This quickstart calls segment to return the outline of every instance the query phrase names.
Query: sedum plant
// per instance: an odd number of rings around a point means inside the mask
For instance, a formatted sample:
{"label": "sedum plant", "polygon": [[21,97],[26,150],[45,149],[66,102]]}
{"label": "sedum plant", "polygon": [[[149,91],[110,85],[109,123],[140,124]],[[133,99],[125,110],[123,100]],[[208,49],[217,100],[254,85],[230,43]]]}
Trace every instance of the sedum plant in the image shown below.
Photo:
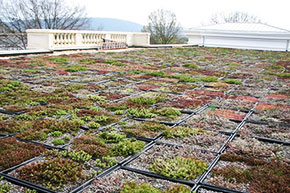
{"label": "sedum plant", "polygon": [[166,126],[163,124],[156,123],[152,122],[145,122],[141,124],[135,124],[131,126],[124,126],[124,128],[123,132],[128,135],[131,135],[141,137],[153,137],[158,135],[158,132],[162,131],[166,129]]}
{"label": "sedum plant", "polygon": [[85,162],[91,159],[93,157],[87,153],[83,151],[79,151],[67,150],[61,151],[53,150],[49,150],[45,152],[42,155],[48,159],[52,158],[53,157],[58,157],[69,158],[73,160],[78,162],[81,161]]}
{"label": "sedum plant", "polygon": [[28,165],[26,165],[16,170],[16,177],[25,180],[29,181],[33,183],[39,184],[53,190],[62,190],[64,186],[69,183],[74,183],[81,179],[85,178],[82,167],[80,164],[72,160],[59,158],[54,159],[45,161],[46,162],[35,163]]}
{"label": "sedum plant", "polygon": [[102,141],[106,143],[117,143],[125,139],[127,137],[124,135],[122,135],[115,132],[110,132],[104,131],[106,132],[100,132],[98,135],[98,136],[101,140]]}
{"label": "sedum plant", "polygon": [[94,163],[96,166],[103,168],[107,168],[112,167],[115,163],[116,165],[117,161],[116,158],[115,158],[108,156],[104,156],[106,157],[102,157],[101,159],[96,159]]}
{"label": "sedum plant", "polygon": [[143,109],[129,108],[131,109],[127,109],[129,110],[127,111],[129,115],[134,117],[141,118],[153,118],[157,116],[156,114],[152,113],[152,109],[141,108]]}
{"label": "sedum plant", "polygon": [[149,165],[149,169],[153,172],[172,178],[177,179],[192,180],[196,178],[202,174],[207,169],[208,165],[205,161],[199,160],[195,158],[187,157],[177,156],[173,158],[159,159],[154,160],[152,164]]}
{"label": "sedum plant", "polygon": [[181,126],[176,126],[178,127],[168,128],[166,129],[163,134],[166,138],[174,138],[176,137],[180,138],[184,138],[191,135],[196,135],[201,134],[206,132],[205,130],[198,128],[185,127]]}
{"label": "sedum plant", "polygon": [[169,117],[173,117],[180,116],[181,114],[181,112],[177,109],[173,107],[166,107],[162,108],[156,111],[156,114],[163,116]]}
{"label": "sedum plant", "polygon": [[121,156],[127,156],[132,155],[138,153],[142,151],[145,144],[143,141],[137,141],[133,139],[129,139],[120,142],[116,145],[113,146],[112,150],[114,154],[114,155]]}
{"label": "sedum plant", "polygon": [[158,188],[156,188],[148,184],[138,184],[137,182],[133,181],[129,181],[125,183],[121,191],[121,193],[190,193],[190,189],[184,185],[177,185],[168,187],[166,190],[162,190]]}

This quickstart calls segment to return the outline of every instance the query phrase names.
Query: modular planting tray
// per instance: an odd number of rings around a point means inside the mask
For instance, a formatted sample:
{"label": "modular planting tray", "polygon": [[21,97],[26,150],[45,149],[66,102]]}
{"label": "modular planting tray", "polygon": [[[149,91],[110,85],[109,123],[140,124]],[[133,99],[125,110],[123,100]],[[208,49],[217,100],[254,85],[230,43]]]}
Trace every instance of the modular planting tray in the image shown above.
{"label": "modular planting tray", "polygon": [[76,54],[56,56],[27,56],[0,60],[0,163],[1,189],[5,192],[87,192],[134,192],[142,191],[163,193],[198,192],[289,192],[289,175],[290,129],[290,106],[289,53],[279,52],[266,52],[226,49],[192,47],[194,48],[145,49],[128,52],[87,54]]}

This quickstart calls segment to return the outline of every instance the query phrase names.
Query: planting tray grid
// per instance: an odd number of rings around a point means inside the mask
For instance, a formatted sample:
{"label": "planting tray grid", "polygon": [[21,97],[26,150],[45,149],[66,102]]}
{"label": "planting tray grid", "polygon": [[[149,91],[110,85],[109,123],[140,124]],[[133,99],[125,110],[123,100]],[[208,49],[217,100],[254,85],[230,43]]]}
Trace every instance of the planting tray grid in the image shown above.
{"label": "planting tray grid", "polygon": [[[101,55],[107,59],[101,62],[107,61],[108,69],[90,69],[85,73],[74,71],[71,72],[73,75],[71,80],[69,73],[64,76],[69,79],[61,79],[54,81],[62,84],[75,85],[84,88],[87,84],[94,83],[94,85],[104,85],[108,92],[131,90],[126,96],[119,99],[105,101],[108,104],[120,103],[135,97],[139,97],[147,93],[164,93],[170,96],[188,97],[209,96],[205,94],[201,94],[190,96],[186,93],[189,91],[199,91],[220,92],[218,86],[216,89],[205,83],[212,78],[207,76],[210,71],[198,76],[202,80],[197,83],[195,88],[191,89],[185,89],[181,92],[161,91],[160,88],[175,86],[174,81],[169,80],[163,84],[162,81],[167,78],[177,79],[181,85],[183,81],[194,81],[187,73],[191,71],[190,66],[180,72],[170,67],[165,67],[159,64],[152,71],[150,66],[144,66],[137,69],[138,72],[136,78],[129,76],[123,76],[134,72],[127,73],[126,71],[133,69],[135,64],[131,63],[126,60],[112,60],[114,56],[103,54]],[[192,188],[191,191],[198,191],[203,189],[221,192],[241,192],[239,191],[230,189],[210,184],[204,182],[220,160],[220,156],[224,153],[230,143],[237,137],[244,136],[240,132],[246,123],[269,125],[268,122],[253,121],[248,119],[255,113],[255,109],[261,100],[272,90],[279,90],[275,88],[276,83],[283,81],[287,84],[287,79],[283,80],[274,77],[274,79],[264,84],[267,89],[263,94],[255,97],[259,102],[254,103],[252,110],[242,110],[238,108],[225,108],[222,106],[213,106],[210,101],[221,96],[211,96],[209,102],[197,108],[190,110],[184,108],[178,109],[182,114],[187,115],[178,121],[158,120],[153,120],[153,122],[166,125],[168,129],[175,128],[182,125],[196,116],[205,112],[210,108],[234,110],[239,110],[245,114],[242,120],[230,120],[240,124],[230,132],[221,130],[217,132],[227,136],[222,146],[216,152],[205,149],[200,149],[200,151],[209,152],[215,154],[215,158],[209,165],[205,172],[193,182],[180,179],[169,178],[162,175],[133,168],[126,166],[153,147],[158,145],[175,146],[178,148],[183,148],[183,144],[176,145],[158,141],[164,137],[163,133],[153,138],[131,136],[127,136],[147,143],[141,152],[129,156],[111,167],[106,169],[98,175],[90,179],[69,192],[83,192],[96,179],[103,178],[120,169],[126,170],[148,176],[188,185]],[[253,76],[245,76],[237,70],[233,68],[225,75],[219,77],[213,81],[224,82],[236,82],[237,84],[229,83],[227,90],[222,89],[225,95],[230,95],[244,85],[248,85],[255,82]],[[39,158],[40,157],[36,157],[2,171],[0,175],[10,182],[36,190],[39,192],[54,192],[54,191],[30,182],[8,175],[8,173]],[[13,81],[18,81],[32,85],[42,85],[45,80],[53,80],[52,78],[43,76],[42,81],[34,82],[35,78],[39,78],[34,73],[39,73],[30,67],[25,73],[32,73],[17,77],[13,77]],[[17,139],[24,143],[32,143],[36,145],[42,146],[47,149],[56,149],[60,151],[65,150],[72,144],[72,140],[63,145],[55,146],[35,140],[25,140]],[[0,108],[0,116],[7,117],[12,120],[22,115],[26,115],[30,109],[22,111],[11,111]],[[87,133],[97,134],[117,125],[119,123],[115,122],[98,128],[94,130],[86,126],[81,127],[84,131],[83,136]],[[288,141],[263,137],[253,135],[247,137],[256,139],[264,142],[278,144],[285,146],[290,146]],[[135,120],[141,123],[147,121],[147,119],[126,115],[121,118],[119,122],[126,122],[131,120]],[[93,75],[93,73],[98,73],[103,80],[93,82],[89,80],[83,81],[82,77]],[[154,109],[161,107],[167,102],[173,100],[169,98],[164,101],[156,103],[147,107]],[[218,70],[229,68],[223,64],[220,63],[216,66],[210,65],[206,67],[211,70]],[[148,83],[160,87],[157,89],[136,88],[140,85],[144,86]],[[1,133],[1,139],[15,136],[17,133]],[[263,73],[271,68],[267,66],[262,66],[257,73]],[[104,92],[101,90],[96,90],[86,95],[97,95]],[[45,108],[51,104],[40,101],[39,105]],[[181,64],[170,63],[177,68],[184,64],[182,61]],[[8,87],[7,91],[0,91],[0,95],[11,92]],[[253,63],[245,68],[247,69],[256,68]],[[289,124],[279,123],[282,126],[289,127]],[[45,68],[41,67],[41,73],[45,73]],[[164,49],[163,53],[170,52],[170,50]],[[114,82],[123,81],[121,84],[114,84]],[[143,68],[151,71],[147,71],[138,70]],[[288,72],[284,67],[283,73]],[[10,74],[6,72],[0,76]],[[121,66],[116,68],[115,63]],[[234,78],[230,80],[231,77],[240,77],[241,78]],[[3,59],[5,65],[10,65],[10,63],[6,64]],[[200,66],[206,69],[201,63]],[[16,84],[12,89],[17,88]],[[253,87],[246,87],[250,90]],[[218,65],[223,65],[220,69]],[[33,93],[33,88],[29,90]],[[245,95],[245,97],[250,96],[254,95]],[[185,77],[183,77],[185,71],[186,73]],[[66,62],[70,66],[70,62]],[[155,71],[159,73],[151,73]],[[33,106],[28,107],[33,109]],[[173,74],[166,74],[168,72]]]}

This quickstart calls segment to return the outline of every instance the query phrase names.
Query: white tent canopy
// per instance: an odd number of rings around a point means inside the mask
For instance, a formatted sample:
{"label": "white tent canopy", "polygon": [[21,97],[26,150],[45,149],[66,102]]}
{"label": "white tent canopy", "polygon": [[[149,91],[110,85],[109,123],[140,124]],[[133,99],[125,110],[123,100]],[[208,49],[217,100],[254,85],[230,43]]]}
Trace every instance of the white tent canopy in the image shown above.
{"label": "white tent canopy", "polygon": [[184,31],[188,38],[188,44],[195,45],[211,47],[222,47],[231,48],[248,49],[267,50],[282,51],[286,51],[290,50],[290,31],[288,30],[272,26],[266,24],[256,23],[226,23],[222,24],[218,24],[209,26],[198,27],[189,29]]}

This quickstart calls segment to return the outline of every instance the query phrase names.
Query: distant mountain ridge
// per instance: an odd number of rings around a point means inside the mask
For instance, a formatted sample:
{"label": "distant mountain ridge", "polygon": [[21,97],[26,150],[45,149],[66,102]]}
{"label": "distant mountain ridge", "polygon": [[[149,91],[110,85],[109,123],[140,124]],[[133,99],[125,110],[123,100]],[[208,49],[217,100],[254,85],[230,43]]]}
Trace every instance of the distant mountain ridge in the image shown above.
{"label": "distant mountain ridge", "polygon": [[90,24],[89,29],[92,30],[109,31],[136,32],[140,32],[143,26],[140,24],[133,22],[125,20],[110,18],[88,18],[90,22]]}

